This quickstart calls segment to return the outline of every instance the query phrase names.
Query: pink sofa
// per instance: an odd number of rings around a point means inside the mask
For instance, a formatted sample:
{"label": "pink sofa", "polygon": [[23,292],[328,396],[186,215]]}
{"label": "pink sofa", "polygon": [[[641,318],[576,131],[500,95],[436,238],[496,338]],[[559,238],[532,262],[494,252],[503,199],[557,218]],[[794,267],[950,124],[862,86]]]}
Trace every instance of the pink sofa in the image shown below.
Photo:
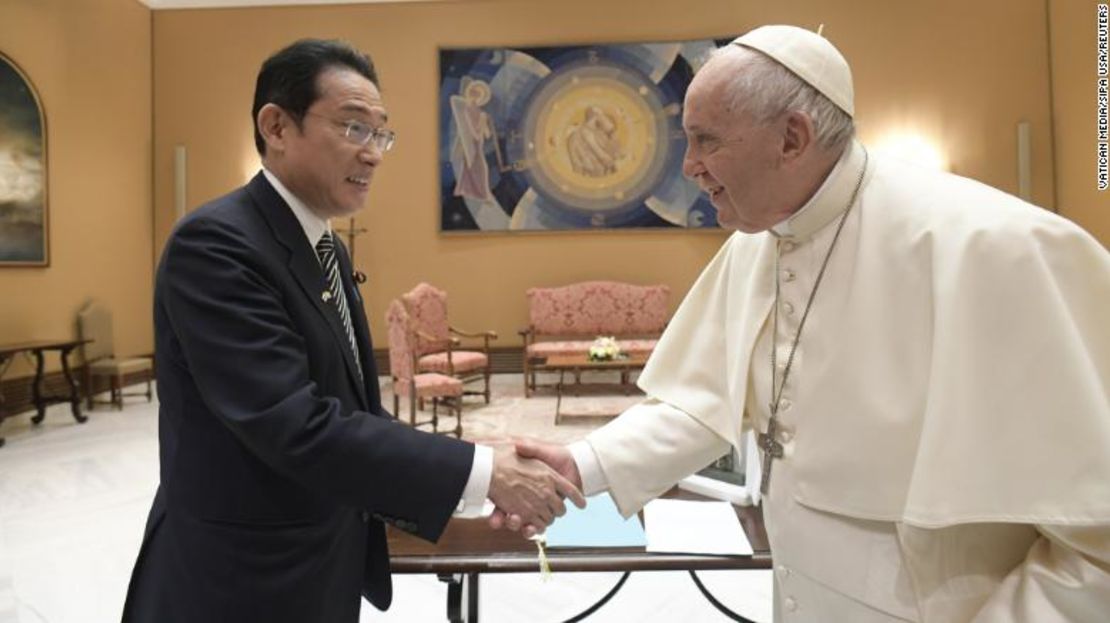
{"label": "pink sofa", "polygon": [[532,288],[527,291],[530,324],[519,332],[523,339],[523,366],[526,397],[536,388],[535,373],[550,355],[586,353],[597,336],[616,336],[624,353],[651,353],[669,318],[669,287],[664,285],[642,286],[610,281],[588,281],[555,288]]}

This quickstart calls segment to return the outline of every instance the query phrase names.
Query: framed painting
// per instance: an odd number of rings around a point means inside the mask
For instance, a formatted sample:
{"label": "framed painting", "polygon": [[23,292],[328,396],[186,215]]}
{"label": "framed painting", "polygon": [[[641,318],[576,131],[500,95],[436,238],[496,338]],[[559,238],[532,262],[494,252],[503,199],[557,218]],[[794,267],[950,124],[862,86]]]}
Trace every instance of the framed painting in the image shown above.
{"label": "framed painting", "polygon": [[686,141],[681,125],[683,97],[694,73],[714,50],[732,38],[678,42],[544,47],[441,49],[439,55],[439,158],[442,232],[462,232],[642,229],[717,229],[715,211],[693,182],[681,174]]}
{"label": "framed painting", "polygon": [[29,79],[10,58],[0,52],[0,266],[49,266],[49,243],[47,209],[46,156],[46,128],[41,103]]}

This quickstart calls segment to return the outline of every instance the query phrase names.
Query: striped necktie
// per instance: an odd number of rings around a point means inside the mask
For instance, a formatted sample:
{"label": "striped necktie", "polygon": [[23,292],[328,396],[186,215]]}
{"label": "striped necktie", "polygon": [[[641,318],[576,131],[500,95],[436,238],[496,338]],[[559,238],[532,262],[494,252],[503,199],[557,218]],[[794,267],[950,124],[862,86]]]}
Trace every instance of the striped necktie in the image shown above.
{"label": "striped necktie", "polygon": [[360,378],[362,378],[362,369],[352,321],[347,299],[342,285],[334,240],[331,232],[327,231],[316,245],[315,249],[321,263],[326,281],[330,299],[336,307],[345,329],[349,344],[357,366]]}

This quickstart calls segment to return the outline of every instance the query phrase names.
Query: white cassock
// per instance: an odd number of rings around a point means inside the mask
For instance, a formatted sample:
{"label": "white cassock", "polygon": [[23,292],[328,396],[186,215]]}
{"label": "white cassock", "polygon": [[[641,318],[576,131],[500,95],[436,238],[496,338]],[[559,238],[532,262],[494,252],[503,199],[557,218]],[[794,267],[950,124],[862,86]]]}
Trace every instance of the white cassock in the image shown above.
{"label": "white cassock", "polygon": [[[775,460],[763,510],[774,561],[775,620],[863,623],[897,621],[1110,621],[1110,254],[1089,235],[1065,219],[971,180],[912,168],[872,156],[801,337],[779,415],[785,457]],[[767,430],[771,385],[772,311],[776,278],[781,288],[776,360],[783,365],[818,271],[865,162],[864,149],[854,142],[810,202],[772,232],[732,235],[686,296],[638,383],[651,397],[573,447],[588,492],[607,487],[626,517],[684,476],[723,455],[748,425]]]}

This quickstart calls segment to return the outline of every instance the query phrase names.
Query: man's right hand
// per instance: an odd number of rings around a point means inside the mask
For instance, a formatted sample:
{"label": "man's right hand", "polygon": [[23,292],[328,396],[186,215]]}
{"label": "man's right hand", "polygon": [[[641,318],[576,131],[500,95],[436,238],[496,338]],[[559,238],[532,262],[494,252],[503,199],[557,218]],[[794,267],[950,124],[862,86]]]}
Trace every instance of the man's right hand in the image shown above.
{"label": "man's right hand", "polygon": [[524,527],[526,537],[545,528],[557,517],[565,514],[564,497],[570,498],[573,503],[580,508],[585,506],[585,500],[577,485],[543,462],[519,453],[519,446],[507,444],[494,447],[494,461],[489,491],[489,497],[499,509],[516,519],[508,523],[508,527],[514,531]]}
{"label": "man's right hand", "polygon": [[559,444],[546,443],[535,439],[527,438],[516,438],[515,445],[517,454],[522,457],[538,459],[544,462],[581,490],[583,485],[577,464],[567,446]]}
{"label": "man's right hand", "polygon": [[[585,501],[580,492],[582,485],[580,473],[571,453],[566,446],[541,442],[533,439],[519,438],[514,440],[516,454],[521,458],[536,459],[544,462],[575,488],[579,496],[571,500],[580,508],[585,508]],[[526,536],[540,532],[547,524],[534,524],[518,513],[497,504],[497,508],[489,519],[489,525],[495,529],[506,527],[514,531],[524,528]],[[556,516],[562,516],[562,511]]]}

